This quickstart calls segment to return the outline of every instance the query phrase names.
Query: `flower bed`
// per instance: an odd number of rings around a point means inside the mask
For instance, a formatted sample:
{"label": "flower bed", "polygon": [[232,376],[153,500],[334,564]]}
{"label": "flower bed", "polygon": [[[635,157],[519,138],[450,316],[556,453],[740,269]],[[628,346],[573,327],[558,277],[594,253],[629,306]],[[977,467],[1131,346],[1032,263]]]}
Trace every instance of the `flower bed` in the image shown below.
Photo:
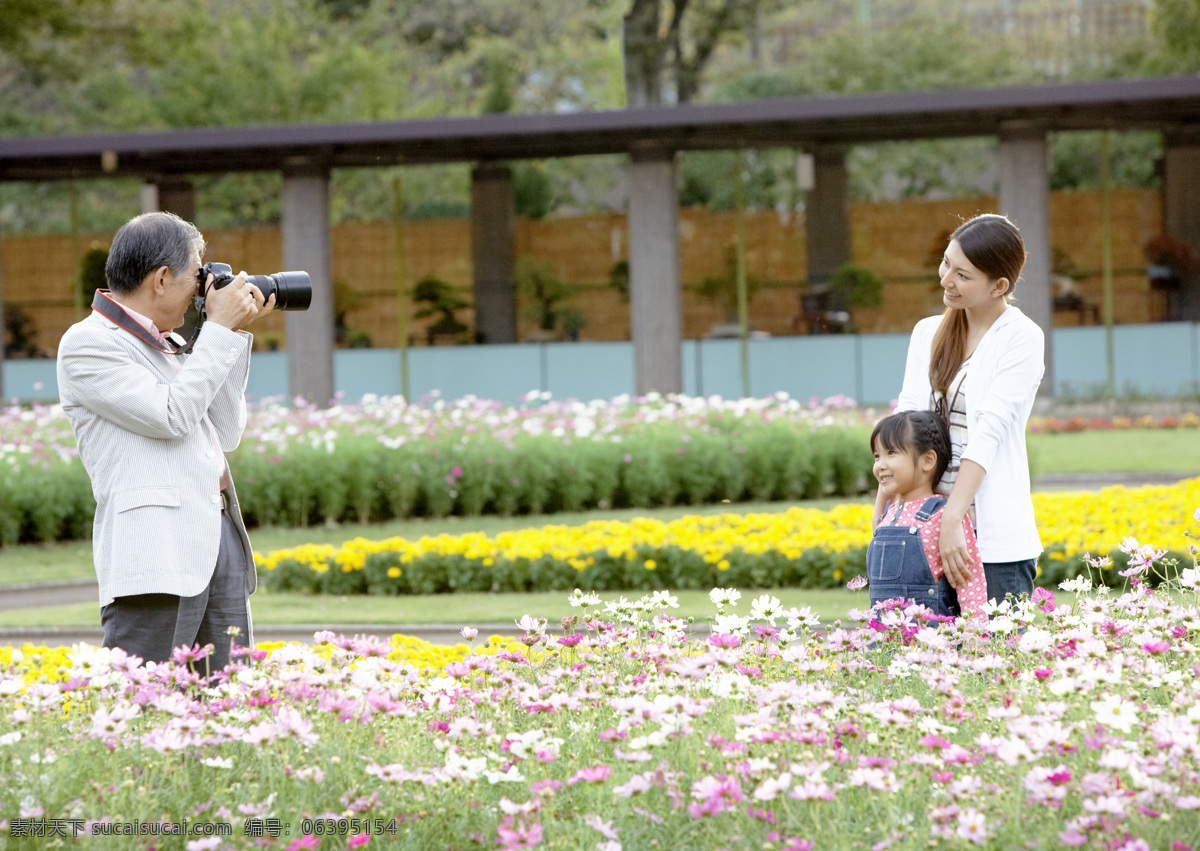
{"label": "flower bed", "polygon": [[1200,689],[1194,671],[1199,616],[1194,570],[1188,569],[1163,593],[1138,584],[1121,597],[1074,580],[1075,602],[1056,608],[1050,595],[996,609],[993,617],[936,624],[920,607],[884,607],[851,625],[820,628],[808,610],[784,610],[766,595],[737,616],[737,591],[713,590],[712,635],[689,642],[690,625],[669,616],[673,598],[661,591],[629,604],[575,593],[581,613],[555,638],[537,618],[522,618],[523,639],[443,663],[440,670],[398,660],[392,647],[319,633],[314,648],[291,645],[239,657],[218,683],[203,689],[194,672],[203,651],[179,652],[180,664],[139,669],[119,652],[84,647],[39,661],[0,653],[0,823],[10,848],[43,848],[47,829],[99,836],[126,831],[187,831],[169,840],[188,850],[236,848],[625,848],[861,848],[990,847],[1193,848],[1200,840]]}
{"label": "flower bed", "polygon": [[[861,492],[870,481],[871,455],[865,448],[868,431],[879,413],[840,397],[804,405],[781,395],[759,400],[700,399],[678,396],[582,403],[533,398],[518,408],[475,399],[407,405],[400,399],[365,398],[360,404],[322,408],[268,404],[252,410],[241,446],[228,457],[247,525],[305,526],[327,522],[374,522],[397,517],[533,513],[730,501],[810,498],[828,494],[849,495]],[[58,406],[0,411],[0,544],[88,536],[96,505],[66,418]]]}
{"label": "flower bed", "polygon": [[[597,521],[574,527],[553,526],[503,533],[490,538],[482,533],[374,541],[358,538],[339,547],[309,545],[256,556],[267,587],[337,594],[367,593],[382,594],[435,593],[454,591],[607,590],[693,589],[728,584],[746,587],[833,587],[862,570],[870,537],[870,506],[859,502],[824,511],[797,507],[771,514],[688,516],[668,523],[643,517],[627,522]],[[1040,560],[1041,584],[1052,586],[1085,570],[1085,557],[1108,554],[1114,566],[1102,572],[1108,584],[1122,584],[1119,574],[1129,557],[1112,543],[1126,536],[1160,542],[1174,558],[1187,560],[1189,543],[1177,530],[1191,517],[1192,507],[1200,503],[1200,479],[1169,486],[1111,487],[1097,493],[1039,493],[1033,498],[1045,552]]]}
{"label": "flower bed", "polygon": [[1063,433],[1097,430],[1168,429],[1200,429],[1200,416],[1190,411],[1177,416],[1171,415],[1156,417],[1145,414],[1137,416],[1091,417],[1074,416],[1065,418],[1045,417],[1031,417],[1027,426],[1030,432]]}

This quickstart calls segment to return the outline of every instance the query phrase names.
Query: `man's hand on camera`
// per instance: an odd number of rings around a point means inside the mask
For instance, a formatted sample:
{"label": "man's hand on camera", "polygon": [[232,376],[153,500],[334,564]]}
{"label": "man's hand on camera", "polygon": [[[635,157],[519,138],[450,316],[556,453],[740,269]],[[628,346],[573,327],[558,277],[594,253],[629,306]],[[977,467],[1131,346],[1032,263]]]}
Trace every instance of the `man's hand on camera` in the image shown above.
{"label": "man's hand on camera", "polygon": [[274,305],[273,298],[269,305],[264,305],[262,296],[258,289],[247,282],[247,273],[242,271],[227,285],[219,289],[211,288],[211,275],[205,283],[206,293],[205,304],[208,322],[212,322],[235,331],[240,330],[261,315],[270,312]]}
{"label": "man's hand on camera", "polygon": [[237,331],[243,329],[253,322],[272,312],[274,308],[276,300],[276,294],[272,293],[271,297],[264,302],[261,291],[253,285],[248,286],[251,293],[254,304],[254,310],[245,317],[233,330]]}

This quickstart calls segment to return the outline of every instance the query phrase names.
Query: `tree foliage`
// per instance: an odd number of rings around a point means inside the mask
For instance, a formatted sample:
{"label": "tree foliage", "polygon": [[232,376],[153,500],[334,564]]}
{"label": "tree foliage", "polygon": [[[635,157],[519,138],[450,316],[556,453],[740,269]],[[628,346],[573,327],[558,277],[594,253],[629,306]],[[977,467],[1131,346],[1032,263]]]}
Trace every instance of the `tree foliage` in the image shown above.
{"label": "tree foliage", "polygon": [[623,19],[626,106],[637,107],[672,101],[680,103],[692,101],[700,91],[704,72],[719,46],[746,34],[753,26],[761,12],[771,5],[767,0],[630,0],[629,8]]}
{"label": "tree foliage", "polygon": [[[657,103],[1033,83],[1050,79],[1200,72],[1200,0],[1154,0],[1150,33],[1104,49],[1059,30],[999,32],[982,18],[1038,5],[996,0],[995,9],[976,3],[969,19],[960,4],[935,0],[873,0],[869,5],[830,0],[487,0],[21,0],[3,0],[0,53],[0,136],[418,118],[499,112],[528,113],[603,109]],[[850,153],[852,190],[857,197],[909,197],[989,191],[995,143],[982,139],[863,146]],[[0,186],[0,228],[109,230],[137,209],[137,181],[98,181],[74,185],[78,216],[70,221],[65,186]],[[523,215],[619,207],[624,201],[622,157],[593,157],[515,164],[517,196]],[[269,223],[279,220],[278,174],[196,177],[199,216],[206,227]],[[469,208],[469,168],[455,165],[404,169],[406,209],[413,216],[463,215]],[[334,172],[333,221],[390,217],[390,171],[366,169]],[[794,208],[802,201],[794,179],[796,150],[758,151],[748,158],[747,202],[754,207]],[[722,209],[733,204],[732,154],[688,153],[683,158],[681,200]],[[1051,183],[1057,187],[1092,185],[1099,178],[1096,134],[1058,134],[1052,144]],[[1143,186],[1156,180],[1151,165],[1161,143],[1149,133],[1113,137],[1114,181]],[[1038,59],[1046,45],[1074,45],[1059,58]]]}
{"label": "tree foliage", "polygon": [[1149,64],[1152,72],[1168,74],[1200,73],[1200,0],[1155,0],[1153,16],[1153,28],[1162,49],[1156,52]]}

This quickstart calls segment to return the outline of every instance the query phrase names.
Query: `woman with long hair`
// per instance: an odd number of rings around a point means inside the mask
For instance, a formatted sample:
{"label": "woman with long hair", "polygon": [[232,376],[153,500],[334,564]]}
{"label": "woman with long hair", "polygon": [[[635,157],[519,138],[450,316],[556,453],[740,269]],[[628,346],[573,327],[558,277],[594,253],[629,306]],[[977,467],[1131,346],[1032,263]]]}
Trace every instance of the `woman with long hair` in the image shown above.
{"label": "woman with long hair", "polygon": [[[947,580],[955,589],[969,582],[971,559],[961,520],[973,516],[990,600],[1033,593],[1037,559],[1042,550],[1032,507],[1025,433],[1034,398],[1044,372],[1044,332],[1011,302],[1027,256],[1020,232],[1005,216],[984,214],[967,221],[952,234],[939,269],[945,313],[919,321],[912,334],[897,411],[934,410],[946,420],[951,432],[952,459],[938,490],[947,497],[938,547]],[[883,496],[878,496],[873,525],[883,513]]]}

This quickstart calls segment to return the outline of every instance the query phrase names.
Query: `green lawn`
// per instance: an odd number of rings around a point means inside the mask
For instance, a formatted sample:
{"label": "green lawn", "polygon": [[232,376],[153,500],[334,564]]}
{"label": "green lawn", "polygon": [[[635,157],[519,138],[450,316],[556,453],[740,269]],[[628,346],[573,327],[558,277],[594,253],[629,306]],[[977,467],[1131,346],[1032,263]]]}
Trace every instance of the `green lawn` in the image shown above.
{"label": "green lawn", "polygon": [[1035,433],[1028,435],[1027,441],[1034,475],[1092,473],[1178,473],[1181,477],[1200,474],[1200,431],[1189,429],[1150,429],[1123,431],[1089,431],[1057,434]]}
{"label": "green lawn", "polygon": [[[325,597],[292,593],[272,593],[263,589],[252,596],[253,623],[261,625],[399,624],[468,626],[473,625],[510,625],[525,614],[546,618],[551,625],[581,611],[568,605],[566,592],[550,592],[498,594],[469,593],[399,597]],[[844,617],[850,608],[870,605],[867,591],[790,589],[774,589],[768,593],[780,599],[785,608],[809,605],[825,622]],[[0,627],[53,625],[71,627],[99,626],[99,612],[94,602],[57,607],[0,612]],[[680,607],[671,614],[702,620],[716,612],[705,591],[677,592]],[[764,591],[745,591],[734,611],[748,616],[752,600]],[[640,599],[640,592],[605,592],[600,595],[603,600]]]}

